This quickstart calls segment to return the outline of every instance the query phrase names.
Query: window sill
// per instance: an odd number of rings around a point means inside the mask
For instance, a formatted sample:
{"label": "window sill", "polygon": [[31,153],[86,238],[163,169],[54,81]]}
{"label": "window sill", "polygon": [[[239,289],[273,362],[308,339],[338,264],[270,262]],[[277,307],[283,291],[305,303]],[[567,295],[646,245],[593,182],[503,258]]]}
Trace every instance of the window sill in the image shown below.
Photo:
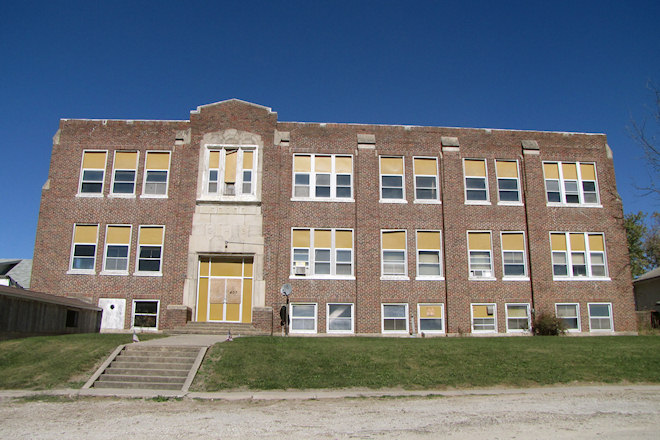
{"label": "window sill", "polygon": [[159,328],[155,327],[131,327],[131,329],[140,332],[157,332]]}
{"label": "window sill", "polygon": [[553,277],[553,281],[611,281],[611,277]]}
{"label": "window sill", "polygon": [[506,333],[511,334],[521,334],[530,333],[530,330],[527,330],[518,329],[514,330],[507,330]]}
{"label": "window sill", "polygon": [[489,201],[473,201],[465,200],[464,204],[467,205],[483,206],[487,206],[491,205],[491,202]]}
{"label": "window sill", "polygon": [[161,199],[167,199],[168,197],[168,195],[166,194],[162,195],[158,194],[141,194],[140,197],[141,198]]}
{"label": "window sill", "polygon": [[97,273],[93,270],[83,270],[75,269],[71,269],[66,272],[67,275],[94,275]]}
{"label": "window sill", "polygon": [[443,203],[439,200],[419,200],[417,199],[412,203],[417,204],[424,204],[439,205]]}
{"label": "window sill", "polygon": [[380,277],[380,281],[381,280],[405,281],[409,280],[411,279],[407,276],[395,276],[383,275]]}
{"label": "window sill", "polygon": [[108,196],[108,198],[127,199],[132,199],[136,198],[136,195],[134,194],[116,194],[110,193]]}
{"label": "window sill", "polygon": [[77,196],[75,197],[86,198],[102,198],[105,196],[101,193],[79,193],[75,195]]}
{"label": "window sill", "polygon": [[601,208],[604,207],[600,204],[583,204],[565,203],[547,202],[547,206],[550,207],[562,207],[583,208]]}
{"label": "window sill", "polygon": [[289,279],[296,279],[319,280],[355,280],[355,276],[322,276],[318,275],[302,276],[290,275]]}
{"label": "window sill", "polygon": [[475,330],[473,329],[472,328],[471,333],[476,334],[496,334],[499,332],[496,330]]}
{"label": "window sill", "polygon": [[317,334],[317,331],[307,331],[293,330],[289,329],[289,334]]}
{"label": "window sill", "polygon": [[529,277],[511,277],[503,276],[502,279],[502,281],[530,281]]}
{"label": "window sill", "polygon": [[133,276],[154,277],[161,277],[163,276],[162,272],[135,272],[134,271]]}
{"label": "window sill", "polygon": [[380,198],[379,203],[384,204],[406,204],[408,203],[407,200],[403,199],[381,199]]}
{"label": "window sill", "polygon": [[525,205],[521,202],[498,202],[497,205],[500,206],[523,206]]}
{"label": "window sill", "polygon": [[612,329],[590,329],[590,333],[614,333],[614,330]]}
{"label": "window sill", "polygon": [[[441,334],[445,334],[445,331],[443,330],[419,330],[418,332],[419,334],[423,333],[427,335],[432,335],[437,334],[437,335]],[[429,319],[427,318],[421,318],[424,319]]]}
{"label": "window sill", "polygon": [[126,271],[102,271],[98,274],[102,275],[107,276],[127,276],[130,274]]}
{"label": "window sill", "polygon": [[289,201],[300,202],[332,202],[349,203],[353,203],[356,201],[352,198],[311,198],[292,197]]}
{"label": "window sill", "polygon": [[425,281],[444,281],[446,277],[442,276],[418,276],[414,279],[416,280]]}
{"label": "window sill", "polygon": [[497,278],[493,277],[469,277],[468,280],[471,281],[497,281]]}
{"label": "window sill", "polygon": [[329,334],[344,334],[342,335],[350,334],[354,334],[354,331],[352,330],[346,330],[342,331],[338,330],[327,330],[326,333]]}
{"label": "window sill", "polygon": [[409,330],[382,330],[382,334],[396,334],[407,335],[409,334]]}
{"label": "window sill", "polygon": [[226,203],[249,204],[257,205],[261,203],[259,199],[255,197],[245,198],[239,198],[215,197],[203,196],[195,200],[199,203],[220,204]]}

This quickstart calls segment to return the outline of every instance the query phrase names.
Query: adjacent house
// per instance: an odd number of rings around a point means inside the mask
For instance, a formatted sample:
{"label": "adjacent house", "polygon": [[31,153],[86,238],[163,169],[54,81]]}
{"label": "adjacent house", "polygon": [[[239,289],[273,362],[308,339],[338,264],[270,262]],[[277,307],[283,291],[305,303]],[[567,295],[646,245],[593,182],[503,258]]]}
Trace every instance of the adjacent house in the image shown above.
{"label": "adjacent house", "polygon": [[660,327],[660,268],[656,268],[636,278],[633,283],[635,302],[635,307],[638,312],[647,312],[641,314],[641,318],[648,322],[652,327],[656,328]]}
{"label": "adjacent house", "polygon": [[29,289],[30,287],[32,264],[32,259],[0,259],[0,286],[4,286],[17,287],[25,289]]}

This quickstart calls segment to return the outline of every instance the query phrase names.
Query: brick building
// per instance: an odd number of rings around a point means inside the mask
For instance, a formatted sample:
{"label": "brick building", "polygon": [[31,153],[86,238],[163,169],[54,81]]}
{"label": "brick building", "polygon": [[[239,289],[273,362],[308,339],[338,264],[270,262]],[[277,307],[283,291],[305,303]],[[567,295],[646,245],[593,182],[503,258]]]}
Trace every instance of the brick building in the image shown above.
{"label": "brick building", "polygon": [[595,134],[432,127],[283,122],[268,108],[234,99],[199,107],[187,121],[62,120],[54,141],[49,177],[44,186],[35,249],[32,286],[36,291],[72,293],[104,308],[104,329],[168,329],[193,321],[245,322],[269,332],[280,333],[281,284],[291,283],[291,333],[381,334],[525,333],[534,312],[556,313],[572,332],[635,331],[634,305],[621,203],[617,195],[612,157],[605,135]]}

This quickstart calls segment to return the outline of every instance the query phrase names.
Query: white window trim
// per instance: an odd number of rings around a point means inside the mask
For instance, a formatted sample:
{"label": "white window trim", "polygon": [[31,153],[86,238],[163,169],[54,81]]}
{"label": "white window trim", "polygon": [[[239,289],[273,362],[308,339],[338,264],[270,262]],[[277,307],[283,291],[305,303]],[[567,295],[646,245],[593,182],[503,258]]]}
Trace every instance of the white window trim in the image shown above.
{"label": "white window trim", "polygon": [[[147,276],[162,277],[163,275],[164,254],[165,236],[166,236],[165,225],[138,225],[138,235],[136,247],[135,270],[133,274],[135,276]],[[162,236],[163,242],[160,246],[161,249],[160,258],[159,272],[139,271],[140,253],[141,246],[140,239],[142,228],[150,228],[154,227],[162,228]],[[155,245],[143,245],[146,246],[157,246]]]}
{"label": "white window trim", "polygon": [[[495,159],[495,168],[497,188],[497,195],[498,201],[497,205],[504,206],[524,206],[522,199],[521,178],[519,161],[516,159]],[[519,201],[515,202],[507,201],[501,201],[500,198],[499,177],[497,174],[497,162],[515,162],[517,170],[517,178],[516,178],[518,190],[518,195]],[[503,178],[501,179],[506,179],[513,180],[510,177]]]}
{"label": "white window trim", "polygon": [[[292,192],[291,201],[304,201],[327,202],[354,202],[355,193],[354,170],[354,156],[349,154],[326,154],[298,153],[294,153],[291,158],[295,164],[295,156],[310,156],[310,172],[295,172],[295,165],[292,166]],[[330,197],[315,197],[316,180],[315,161],[316,156],[323,156],[331,158],[330,187]],[[350,174],[351,178],[351,197],[336,197],[337,187],[337,175],[343,175],[348,173],[338,173],[336,169],[336,157],[350,157],[352,166]],[[309,174],[309,187],[310,197],[299,197],[295,196],[295,174]]]}
{"label": "white window trim", "polygon": [[[259,161],[259,147],[255,144],[244,145],[232,144],[206,144],[204,152],[204,168],[202,184],[201,200],[226,201],[257,201],[257,173]],[[236,179],[235,188],[240,188],[241,193],[236,195],[227,195],[223,194],[223,179],[225,167],[226,150],[237,150]],[[243,155],[245,151],[249,151],[253,152],[252,176],[251,185],[251,194],[242,194],[243,176]],[[210,152],[219,150],[220,154],[218,172],[218,189],[217,193],[212,193],[208,192],[210,164]]]}
{"label": "white window trim", "polygon": [[[605,234],[602,232],[577,232],[555,231],[549,231],[549,237],[551,250],[550,255],[550,261],[553,274],[553,281],[610,281],[607,254],[607,245],[605,241]],[[570,246],[570,234],[583,234],[585,242],[585,262],[587,269],[588,275],[583,277],[573,276],[573,265],[571,257],[572,250]],[[589,234],[602,236],[604,245],[603,256],[606,275],[602,277],[596,277],[592,276],[591,252],[588,240]],[[552,256],[553,252],[565,252],[567,260],[567,276],[562,276],[554,275],[553,263]],[[566,251],[556,251],[552,250],[552,242],[551,240],[552,234],[564,234],[566,241]],[[597,253],[602,251],[593,251]]]}
{"label": "white window trim", "polygon": [[[172,151],[170,150],[149,150],[145,152],[142,189],[142,193],[139,198],[159,198],[164,199],[168,198],[169,192],[169,184],[171,175]],[[145,190],[147,182],[147,176],[149,171],[167,171],[166,188],[165,194],[146,194]],[[148,154],[153,152],[154,153],[168,153],[168,169],[147,169],[147,162]]]}
{"label": "white window trim", "polygon": [[[529,333],[532,328],[531,324],[530,303],[505,303],[505,315],[506,329],[507,333]],[[527,323],[528,327],[527,330],[523,329],[509,329],[509,323],[508,306],[525,306],[527,315]],[[517,317],[513,319],[518,319]]]}
{"label": "white window trim", "polygon": [[[407,230],[403,229],[381,229],[380,234],[380,243],[381,273],[380,280],[409,280],[408,267]],[[404,254],[404,266],[405,274],[401,275],[386,275],[384,272],[384,251],[401,251],[401,249],[383,249],[383,232],[405,232],[405,242],[406,246],[403,250]]]}
{"label": "white window trim", "polygon": [[[598,177],[597,166],[596,162],[591,162],[587,161],[583,162],[575,162],[567,161],[565,162],[548,160],[550,161],[543,161],[542,163],[544,178],[543,184],[546,195],[546,205],[552,207],[572,207],[595,208],[602,208],[599,186]],[[577,184],[580,203],[566,203],[566,198],[562,164],[575,163],[577,170]],[[583,181],[581,175],[581,171],[580,164],[593,164],[596,180],[594,181],[595,185],[595,190],[598,201],[597,203],[585,203],[584,198]],[[547,194],[546,180],[557,180],[555,179],[547,179],[545,176],[545,169],[544,164],[549,164],[553,163],[558,165],[559,181],[559,189],[561,202],[552,202],[548,201]]]}
{"label": "white window trim", "polygon": [[[477,334],[481,334],[498,333],[498,324],[497,303],[470,303],[470,314],[471,328],[471,332]],[[474,330],[474,313],[473,306],[493,306],[494,330]]]}
{"label": "white window trim", "polygon": [[[413,156],[413,179],[414,195],[414,199],[413,203],[418,204],[441,204],[440,192],[439,169],[438,157],[428,156]],[[417,183],[416,178],[418,175],[415,171],[415,159],[434,159],[436,164],[436,173],[432,177],[435,177],[436,183],[436,199],[417,199]],[[430,177],[432,176],[424,174],[419,174],[419,176],[424,177]]]}
{"label": "white window trim", "polygon": [[[105,183],[107,165],[108,155],[108,150],[101,150],[87,149],[83,151],[81,159],[79,178],[78,192],[75,197],[92,197],[90,198],[99,197],[104,197]],[[100,193],[83,193],[82,190],[83,178],[83,174],[85,170],[98,171],[103,171],[103,177],[101,183],[101,189]],[[105,161],[104,168],[83,168],[84,155],[88,152],[104,152],[106,155]]]}
{"label": "white window trim", "polygon": [[[339,280],[355,280],[355,254],[354,250],[355,244],[355,233],[353,228],[321,228],[291,227],[290,241],[291,245],[290,252],[290,274],[289,279],[316,279]],[[315,261],[315,250],[317,249],[314,245],[314,230],[331,230],[330,263],[330,274],[316,274],[314,269]],[[294,269],[294,249],[308,249],[308,275],[302,276],[298,276],[293,273]],[[336,274],[337,264],[337,257],[336,259],[337,250],[351,250],[351,275],[340,275]],[[306,248],[293,246],[293,230],[306,230],[310,231],[310,247]],[[346,248],[337,248],[335,235],[337,231],[351,231],[352,241],[352,246],[350,249]],[[317,248],[320,250],[329,248]]]}
{"label": "white window trim", "polygon": [[[131,241],[133,229],[131,224],[107,224],[105,231],[105,240],[103,254],[103,268],[99,275],[117,275],[124,276],[129,274],[130,260]],[[127,259],[127,266],[126,270],[122,271],[114,270],[106,270],[107,253],[108,245],[120,245],[115,243],[108,243],[108,229],[113,226],[116,227],[118,226],[123,227],[129,227],[129,243],[125,246],[128,246]]]}
{"label": "white window trim", "polygon": [[[139,298],[141,299],[134,299],[132,302],[131,329],[143,332],[158,331],[160,322],[160,300],[156,299],[145,299]],[[134,327],[136,302],[157,302],[156,324],[156,328],[148,327]]]}
{"label": "white window trim", "polygon": [[567,332],[572,333],[577,333],[581,332],[581,321],[580,304],[576,302],[572,303],[562,302],[564,303],[555,303],[555,317],[562,319],[562,317],[558,317],[557,312],[557,306],[562,305],[567,305],[576,306],[577,329],[566,329]]}
{"label": "white window trim", "polygon": [[[610,333],[614,332],[613,318],[612,303],[610,302],[587,302],[587,307],[589,322],[589,326],[590,332],[599,333]],[[590,307],[592,305],[607,305],[609,309],[609,313],[610,329],[591,329],[591,320],[592,319]],[[597,319],[605,319],[602,317],[594,317]]]}
{"label": "white window trim", "polygon": [[[296,334],[316,334],[318,331],[318,307],[317,303],[305,302],[291,302],[289,308],[289,333]],[[293,318],[293,309],[295,305],[314,305],[314,330],[295,330],[292,328]],[[304,318],[297,318],[300,319],[312,319],[306,317]]]}
{"label": "white window trim", "polygon": [[[445,314],[444,303],[417,303],[417,328],[419,333],[432,334],[445,334]],[[442,330],[421,330],[421,323],[422,319],[431,319],[433,318],[422,317],[420,312],[421,306],[441,306],[441,310]],[[432,319],[437,319],[436,317]]]}
{"label": "white window trim", "polygon": [[[354,303],[336,302],[330,302],[326,304],[326,333],[333,334],[354,334],[355,318],[355,308]],[[330,305],[351,305],[351,330],[330,330]]]}
{"label": "white window trim", "polygon": [[[74,223],[71,238],[70,254],[69,269],[65,274],[96,274],[96,267],[98,250],[99,228],[99,224],[83,223]],[[94,245],[95,247],[93,269],[74,269],[73,267],[75,244],[86,245]],[[96,235],[96,239],[95,243],[91,243],[81,242],[79,243],[75,242],[75,232],[76,226],[97,226]]]}
{"label": "white window trim", "polygon": [[[425,229],[421,230],[416,230],[415,235],[416,263],[416,280],[445,280],[444,272],[443,257],[443,238],[441,230],[430,230]],[[438,232],[440,235],[440,249],[436,249],[439,251],[439,257],[440,275],[420,275],[420,261],[419,254],[420,250],[418,244],[418,232]],[[420,251],[435,251],[428,249],[424,249]]]}
{"label": "white window trim", "polygon": [[[379,167],[379,203],[394,203],[407,204],[406,191],[405,166],[405,156],[380,155],[378,159]],[[401,176],[402,180],[402,198],[398,199],[385,199],[382,197],[383,193],[382,176]],[[403,167],[403,174],[383,174],[381,168],[382,158],[401,158]]]}
{"label": "white window trim", "polygon": [[[525,233],[524,231],[501,231],[500,235],[502,270],[502,281],[529,281],[529,277],[527,257],[527,245]],[[504,251],[511,252],[523,252],[524,276],[509,276],[505,275],[504,270],[505,265],[504,260]],[[503,236],[507,234],[523,234],[524,251],[505,250],[503,246]]]}
{"label": "white window trim", "polygon": [[[498,279],[494,275],[494,271],[493,252],[492,250],[493,246],[492,231],[488,230],[466,230],[466,236],[468,271],[468,280],[473,281],[494,281]],[[490,267],[491,277],[476,277],[471,275],[472,270],[470,260],[470,254],[471,250],[469,246],[469,233],[483,233],[488,232],[490,236],[490,250],[488,251],[490,255]],[[474,252],[483,252],[486,250],[475,249]]]}
{"label": "white window trim", "polygon": [[[386,334],[409,334],[409,310],[408,303],[381,303],[381,333]],[[405,310],[405,318],[387,318],[390,319],[404,319],[406,324],[406,330],[385,330],[384,325],[384,321],[386,318],[384,315],[384,310],[386,305],[404,306]]]}
{"label": "white window trim", "polygon": [[[464,205],[491,205],[490,193],[489,184],[488,173],[487,160],[484,158],[463,158],[462,161],[463,173],[464,195]],[[467,177],[474,178],[485,178],[486,201],[472,200],[468,200],[467,195]],[[485,177],[479,176],[466,175],[465,166],[465,160],[478,160],[484,162],[485,172]]]}
{"label": "white window trim", "polygon": [[[118,198],[136,198],[137,176],[138,172],[137,168],[139,163],[139,151],[131,150],[115,150],[113,156],[113,165],[110,190],[109,197]],[[115,176],[117,171],[132,171],[135,173],[133,183],[133,193],[114,193]],[[116,156],[118,152],[125,153],[137,153],[136,161],[136,165],[135,169],[117,168],[115,166],[116,160]]]}

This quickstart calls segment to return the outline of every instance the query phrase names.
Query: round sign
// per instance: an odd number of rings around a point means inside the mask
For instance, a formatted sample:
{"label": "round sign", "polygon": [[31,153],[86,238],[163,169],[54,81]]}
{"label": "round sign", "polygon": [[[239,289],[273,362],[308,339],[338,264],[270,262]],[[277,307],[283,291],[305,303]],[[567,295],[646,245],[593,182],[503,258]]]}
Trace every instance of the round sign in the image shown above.
{"label": "round sign", "polygon": [[292,291],[292,287],[291,284],[287,283],[285,284],[283,284],[280,290],[280,291],[284,296],[288,296],[290,295]]}

